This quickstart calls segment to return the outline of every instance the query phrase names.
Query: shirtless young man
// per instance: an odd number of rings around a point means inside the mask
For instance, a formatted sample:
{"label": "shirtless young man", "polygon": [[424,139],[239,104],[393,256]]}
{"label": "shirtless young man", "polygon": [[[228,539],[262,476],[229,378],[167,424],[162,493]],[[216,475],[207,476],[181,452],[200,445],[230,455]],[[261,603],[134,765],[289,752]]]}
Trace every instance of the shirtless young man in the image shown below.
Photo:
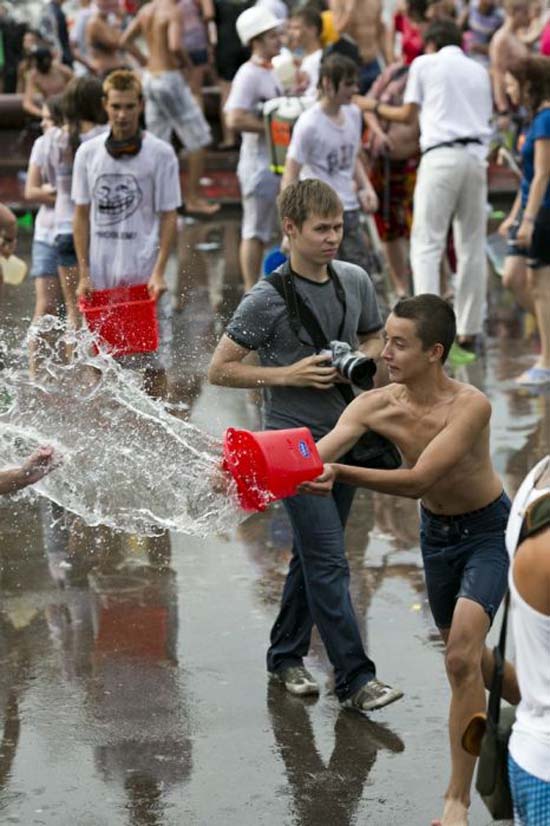
{"label": "shirtless young man", "polygon": [[360,71],[359,86],[360,94],[365,94],[381,71],[382,68],[378,58],[383,55],[387,63],[393,62],[393,55],[385,53],[388,52],[385,34],[385,27],[382,17],[382,0],[329,0],[329,7],[333,14],[334,26],[338,33],[349,35],[357,44],[361,56],[362,64]]}
{"label": "shirtless young man", "polygon": [[[112,19],[119,8],[116,0],[95,0],[95,9],[91,14],[85,26],[85,40],[89,63],[96,74],[102,78],[112,71],[127,65],[121,44],[122,32],[118,21]],[[143,55],[134,46],[127,48],[141,65],[145,62]]]}
{"label": "shirtless young man", "polygon": [[54,60],[52,51],[46,47],[41,47],[36,50],[30,59],[31,67],[25,78],[23,105],[24,110],[36,118],[42,118],[42,105],[49,97],[62,93],[73,76],[72,70],[67,66]]}
{"label": "shirtless young man", "polygon": [[493,85],[493,93],[498,113],[505,116],[509,107],[505,86],[505,73],[520,60],[528,56],[528,49],[519,36],[518,32],[528,27],[530,20],[529,11],[530,5],[528,0],[504,0],[503,6],[505,13],[504,23],[492,38],[489,48],[490,71]]}
{"label": "shirtless young man", "polygon": [[144,37],[148,48],[148,57],[143,79],[145,99],[145,117],[148,130],[160,139],[170,142],[172,133],[176,134],[187,151],[188,173],[188,187],[185,200],[186,211],[210,215],[218,211],[220,206],[204,199],[200,193],[200,182],[204,169],[204,149],[212,140],[210,128],[184,77],[182,70],[189,65],[189,59],[182,47],[182,15],[179,0],[151,0],[143,6],[122,37],[122,44],[125,48],[140,35]]}
{"label": "shirtless young man", "polygon": [[[424,294],[398,302],[386,323],[383,356],[392,384],[363,394],[345,409],[334,429],[318,442],[319,453],[327,463],[322,477],[301,487],[303,493],[327,494],[336,481],[390,494],[421,499],[421,543],[430,608],[446,646],[446,668],[451,690],[449,729],[452,770],[441,820],[433,820],[433,826],[467,826],[468,810],[475,759],[461,748],[461,738],[471,716],[485,710],[484,684],[490,683],[493,656],[485,646],[485,638],[507,586],[508,559],[504,539],[510,504],[490,460],[489,446],[491,406],[486,397],[474,387],[452,380],[444,371],[444,363],[455,336],[455,317],[449,305],[436,295]],[[370,428],[392,440],[400,450],[408,467],[392,471],[375,470],[332,463],[349,451],[359,438]],[[511,671],[507,673],[506,697],[512,701],[520,699]]]}

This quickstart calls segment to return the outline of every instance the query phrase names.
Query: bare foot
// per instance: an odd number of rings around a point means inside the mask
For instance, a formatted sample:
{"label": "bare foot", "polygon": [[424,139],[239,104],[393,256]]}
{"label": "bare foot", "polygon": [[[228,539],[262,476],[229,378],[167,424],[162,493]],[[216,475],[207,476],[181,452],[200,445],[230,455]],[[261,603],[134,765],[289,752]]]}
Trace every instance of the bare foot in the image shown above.
{"label": "bare foot", "polygon": [[185,202],[186,211],[189,213],[197,213],[207,215],[212,215],[218,212],[220,208],[220,204],[216,203],[212,203],[203,198],[194,198],[192,199],[188,197]]}
{"label": "bare foot", "polygon": [[468,826],[468,807],[459,800],[448,798],[445,802],[443,815],[441,819],[435,819],[431,821],[431,826]]}

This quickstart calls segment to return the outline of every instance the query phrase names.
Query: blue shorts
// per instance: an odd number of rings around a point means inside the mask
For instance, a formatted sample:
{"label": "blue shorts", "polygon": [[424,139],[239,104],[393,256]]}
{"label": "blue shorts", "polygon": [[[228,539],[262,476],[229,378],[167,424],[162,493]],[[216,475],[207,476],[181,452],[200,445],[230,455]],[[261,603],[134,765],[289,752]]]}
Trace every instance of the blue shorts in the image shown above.
{"label": "blue shorts", "polygon": [[77,266],[77,258],[72,234],[62,234],[55,237],[55,242],[58,258],[58,264],[63,267],[70,268]]}
{"label": "blue shorts", "polygon": [[197,66],[207,65],[209,57],[208,51],[205,47],[204,49],[188,50],[188,54],[194,67]]}
{"label": "blue shorts", "polygon": [[456,600],[462,596],[480,604],[492,622],[507,588],[507,579],[509,559],[505,544],[505,533],[511,501],[504,492],[496,500],[483,508],[468,513],[451,516],[435,515],[422,506],[421,515],[420,544],[423,558],[429,603],[437,628],[450,629]]}
{"label": "blue shorts", "polygon": [[530,774],[520,767],[509,754],[508,759],[508,769],[514,809],[514,826],[548,826],[550,822],[550,784]]}
{"label": "blue shorts", "polygon": [[32,247],[32,261],[30,275],[35,278],[46,277],[58,277],[58,269],[57,271],[58,259],[57,250],[55,245],[42,241],[33,240]]}
{"label": "blue shorts", "polygon": [[381,73],[382,69],[379,60],[376,58],[368,63],[361,66],[359,70],[359,92],[362,96],[366,94],[374,82]]}

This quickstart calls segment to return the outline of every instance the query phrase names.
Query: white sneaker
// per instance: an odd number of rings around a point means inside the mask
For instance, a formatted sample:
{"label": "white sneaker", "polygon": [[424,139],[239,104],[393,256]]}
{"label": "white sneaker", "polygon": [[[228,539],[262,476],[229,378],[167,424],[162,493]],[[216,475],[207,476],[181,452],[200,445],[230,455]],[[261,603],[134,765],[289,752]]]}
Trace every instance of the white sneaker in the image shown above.
{"label": "white sneaker", "polygon": [[290,666],[283,668],[276,672],[270,672],[272,678],[282,683],[288,692],[294,695],[319,695],[319,686],[313,677],[304,666]]}
{"label": "white sneaker", "polygon": [[342,708],[357,710],[362,712],[366,712],[381,708],[403,697],[403,692],[398,688],[394,688],[381,682],[376,679],[372,679],[365,684],[352,696],[341,702]]}

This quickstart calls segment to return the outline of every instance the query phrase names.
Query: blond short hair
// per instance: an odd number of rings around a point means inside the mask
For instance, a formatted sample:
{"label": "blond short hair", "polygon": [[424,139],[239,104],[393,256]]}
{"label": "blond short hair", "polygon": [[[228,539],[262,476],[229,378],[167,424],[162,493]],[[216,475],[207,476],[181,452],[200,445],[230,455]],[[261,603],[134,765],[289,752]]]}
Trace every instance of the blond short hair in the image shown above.
{"label": "blond short hair", "polygon": [[135,91],[140,100],[143,95],[142,85],[138,76],[134,71],[127,69],[117,69],[109,74],[103,82],[103,95],[107,98],[110,90],[122,92]]}

